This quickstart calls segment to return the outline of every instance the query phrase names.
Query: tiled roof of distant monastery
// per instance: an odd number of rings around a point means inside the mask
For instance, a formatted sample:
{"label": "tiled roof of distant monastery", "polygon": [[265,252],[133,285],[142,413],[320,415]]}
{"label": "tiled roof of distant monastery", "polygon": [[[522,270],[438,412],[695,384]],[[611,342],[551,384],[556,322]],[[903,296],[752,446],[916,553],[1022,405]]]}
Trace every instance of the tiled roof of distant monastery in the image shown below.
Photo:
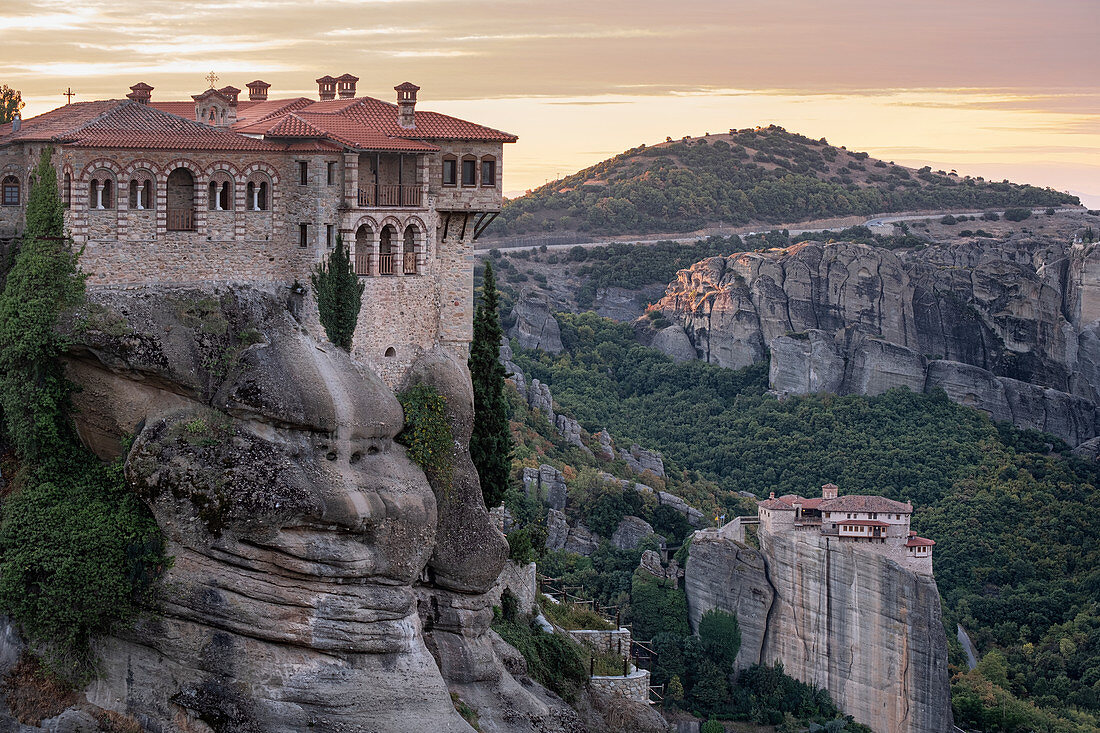
{"label": "tiled roof of distant monastery", "polygon": [[906,547],[929,547],[933,546],[937,543],[933,540],[913,535],[906,542]]}
{"label": "tiled roof of distant monastery", "polygon": [[801,504],[803,509],[815,509],[832,512],[855,512],[896,513],[911,514],[913,510],[912,504],[891,500],[882,496],[859,495],[846,495],[831,499],[815,498],[809,499],[791,494],[761,502],[759,506],[767,509],[782,510],[793,510],[795,502]]}

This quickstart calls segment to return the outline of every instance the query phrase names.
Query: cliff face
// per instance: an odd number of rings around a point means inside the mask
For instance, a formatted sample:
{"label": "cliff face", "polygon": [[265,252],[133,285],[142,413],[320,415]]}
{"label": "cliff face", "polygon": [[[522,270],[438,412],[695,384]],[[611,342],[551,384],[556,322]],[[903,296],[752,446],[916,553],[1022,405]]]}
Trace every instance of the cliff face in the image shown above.
{"label": "cliff face", "polygon": [[[901,385],[920,392],[942,387],[952,398],[1024,427],[1050,431],[1074,445],[1097,435],[1100,429],[1100,263],[1098,245],[1061,245],[1019,236],[1004,242],[981,240],[965,244],[939,244],[898,253],[861,244],[805,242],[782,250],[743,253],[705,260],[680,273],[657,306],[681,326],[701,359],[736,369],[759,361],[771,353],[770,383],[778,393],[799,394],[818,391],[876,394]],[[663,341],[679,344],[674,356],[684,358],[683,344],[667,335]]]}
{"label": "cliff face", "polygon": [[944,733],[952,728],[946,637],[942,627],[938,591],[932,577],[914,574],[886,558],[807,533],[790,536],[760,532],[760,552],[731,540],[697,534],[692,544],[684,579],[693,628],[706,610],[715,607],[738,614],[742,632],[742,646],[737,665],[782,663],[789,675],[828,690],[843,712],[883,733]]}
{"label": "cliff face", "polygon": [[513,680],[493,648],[489,591],[505,560],[507,544],[488,516],[467,450],[473,401],[465,368],[443,351],[431,352],[412,367],[410,382],[433,384],[445,395],[455,441],[452,482],[434,487],[394,440],[404,421],[400,405],[380,379],[333,346],[312,341],[291,317],[280,294],[245,290],[147,290],[95,293],[89,308],[74,319],[69,374],[83,389],[76,397],[78,427],[84,440],[105,458],[121,453],[120,436],[136,436],[125,462],[127,478],[153,511],[175,561],[161,582],[162,609],[101,644],[102,676],[83,692],[90,703],[133,715],[149,730],[290,733],[300,731],[470,731],[449,698],[452,691],[480,710],[483,731],[561,731],[576,727],[574,712]]}

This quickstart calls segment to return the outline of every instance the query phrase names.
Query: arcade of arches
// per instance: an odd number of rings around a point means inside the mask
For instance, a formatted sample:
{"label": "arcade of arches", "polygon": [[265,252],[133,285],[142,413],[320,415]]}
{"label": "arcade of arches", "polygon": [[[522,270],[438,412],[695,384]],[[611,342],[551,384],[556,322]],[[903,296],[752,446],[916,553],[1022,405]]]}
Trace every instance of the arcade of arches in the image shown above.
{"label": "arcade of arches", "polygon": [[424,233],[417,224],[408,224],[399,236],[397,227],[388,223],[383,225],[376,236],[374,229],[368,224],[361,225],[355,233],[354,268],[357,275],[366,276],[416,275],[423,274],[426,254]]}

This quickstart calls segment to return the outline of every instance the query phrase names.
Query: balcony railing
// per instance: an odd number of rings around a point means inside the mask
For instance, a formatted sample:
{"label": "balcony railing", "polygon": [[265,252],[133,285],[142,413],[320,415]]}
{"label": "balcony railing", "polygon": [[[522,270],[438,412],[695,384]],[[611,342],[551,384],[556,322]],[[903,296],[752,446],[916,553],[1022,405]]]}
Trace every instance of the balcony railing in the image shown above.
{"label": "balcony railing", "polygon": [[404,254],[403,273],[407,275],[417,274],[416,252],[405,252]]}
{"label": "balcony railing", "polygon": [[370,269],[372,252],[368,251],[361,251],[357,249],[355,253],[354,266],[356,275],[362,276],[366,276],[370,275]]}
{"label": "balcony railing", "polygon": [[194,216],[194,212],[189,209],[167,209],[166,229],[170,231],[195,231]]}
{"label": "balcony railing", "polygon": [[409,185],[396,184],[392,185],[376,185],[363,189],[358,189],[358,206],[363,207],[397,207],[418,208],[422,206],[422,191],[419,185]]}
{"label": "balcony railing", "polygon": [[395,273],[394,268],[396,255],[393,253],[384,253],[379,255],[379,275],[394,275]]}

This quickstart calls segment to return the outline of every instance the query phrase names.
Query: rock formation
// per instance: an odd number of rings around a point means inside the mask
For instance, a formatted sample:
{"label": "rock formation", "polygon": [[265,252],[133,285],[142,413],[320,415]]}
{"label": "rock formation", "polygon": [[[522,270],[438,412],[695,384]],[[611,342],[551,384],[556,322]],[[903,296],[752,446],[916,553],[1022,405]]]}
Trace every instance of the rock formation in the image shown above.
{"label": "rock formation", "polygon": [[647,522],[637,516],[627,515],[622,519],[611,537],[611,542],[619,550],[634,550],[643,544],[648,538],[653,537],[657,538],[661,546],[664,547],[664,539],[655,533],[653,527]]}
{"label": "rock formation", "polygon": [[664,330],[653,344],[680,359],[689,354],[676,327],[705,360],[735,369],[771,358],[769,381],[778,394],[799,394],[818,391],[871,394],[902,386],[921,392],[942,388],[953,398],[1023,427],[1049,431],[1074,445],[1097,436],[1100,414],[1100,252],[1095,245],[1060,245],[1019,235],[1009,240],[943,244],[896,252],[860,244],[806,242],[781,250],[742,253],[708,259],[680,272],[657,307],[677,324]]}
{"label": "rock formation", "polygon": [[782,662],[788,675],[827,690],[844,713],[882,733],[947,733],[952,729],[946,636],[942,626],[939,593],[932,577],[911,572],[885,557],[812,533],[781,535],[760,531],[760,551],[708,530],[694,534],[684,578],[692,627],[696,629],[704,611],[715,607],[738,615],[743,639],[736,665]]}
{"label": "rock formation", "polygon": [[546,295],[537,291],[530,290],[523,292],[517,301],[512,312],[515,322],[508,334],[517,339],[520,346],[526,349],[539,349],[554,354],[560,353],[563,348],[561,341],[560,328],[550,311],[550,301]]}
{"label": "rock formation", "polygon": [[658,477],[664,477],[665,473],[662,455],[658,452],[645,450],[637,444],[632,444],[629,450],[620,450],[620,457],[626,462],[629,469],[633,472],[640,475],[648,471]]}
{"label": "rock formation", "polygon": [[522,478],[526,495],[530,498],[544,502],[553,509],[560,511],[564,509],[567,502],[567,489],[565,479],[561,472],[549,465],[543,463],[538,469],[524,468]]}
{"label": "rock formation", "polygon": [[275,292],[181,288],[93,292],[89,308],[73,320],[69,375],[83,388],[76,397],[78,428],[83,439],[104,458],[120,454],[122,435],[136,436],[126,458],[126,476],[153,511],[175,561],[162,580],[162,609],[97,645],[103,675],[83,692],[94,705],[134,715],[149,730],[251,732],[470,731],[449,698],[453,691],[479,710],[484,731],[560,731],[576,729],[576,715],[560,703],[515,681],[494,650],[490,590],[503,566],[508,547],[486,512],[467,447],[472,419],[472,393],[466,368],[440,349],[427,354],[410,370],[409,382],[432,384],[447,398],[448,418],[455,437],[451,481],[434,487],[393,439],[404,424],[400,404],[376,375],[354,364],[342,350],[310,340],[284,307],[285,296]]}

